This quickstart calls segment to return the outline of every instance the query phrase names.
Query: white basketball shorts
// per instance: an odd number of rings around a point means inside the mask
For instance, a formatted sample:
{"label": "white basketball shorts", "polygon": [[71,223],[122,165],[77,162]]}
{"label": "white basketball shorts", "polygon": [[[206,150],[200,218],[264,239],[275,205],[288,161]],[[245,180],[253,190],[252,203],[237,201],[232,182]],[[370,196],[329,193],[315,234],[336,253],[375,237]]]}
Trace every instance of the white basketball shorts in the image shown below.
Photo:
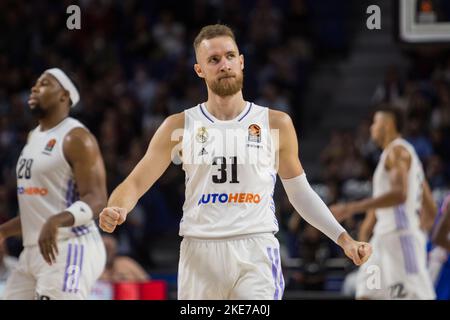
{"label": "white basketball shorts", "polygon": [[357,277],[356,292],[356,298],[363,299],[435,299],[435,294],[430,276],[427,270],[425,237],[422,233],[407,231],[400,231],[380,235],[376,235],[370,240],[373,250],[373,254],[365,264],[360,267]]}
{"label": "white basketball shorts", "polygon": [[213,300],[246,300],[250,299],[259,300],[281,300],[284,290],[284,282],[281,267],[279,243],[273,234],[262,233],[223,239],[201,239],[185,237],[181,244],[178,277],[178,300],[198,300],[202,299]]}
{"label": "white basketball shorts", "polygon": [[58,242],[58,254],[55,262],[51,266],[45,262],[39,250],[39,246],[26,246],[20,255],[17,268],[13,271],[8,279],[4,293],[4,299],[13,300],[45,299],[72,300],[87,299],[94,284],[103,271],[106,263],[106,254],[104,245],[99,233],[94,231],[87,234],[74,238],[65,239]]}

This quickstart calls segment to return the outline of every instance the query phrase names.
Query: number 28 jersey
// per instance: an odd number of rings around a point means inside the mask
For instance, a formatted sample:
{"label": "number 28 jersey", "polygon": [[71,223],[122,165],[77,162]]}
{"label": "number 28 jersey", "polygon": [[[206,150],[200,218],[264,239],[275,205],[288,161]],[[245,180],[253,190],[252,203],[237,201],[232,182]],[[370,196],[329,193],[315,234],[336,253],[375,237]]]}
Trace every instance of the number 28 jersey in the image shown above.
{"label": "number 28 jersey", "polygon": [[[63,211],[74,202],[79,199],[77,188],[72,169],[64,156],[63,147],[64,138],[72,129],[80,127],[85,128],[78,120],[69,117],[61,121],[57,126],[45,131],[41,131],[39,126],[32,130],[18,160],[16,169],[17,179],[17,192],[23,239],[23,246],[37,245],[41,229],[44,224],[50,217]],[[58,229],[58,240],[80,236],[98,230],[93,220],[85,225],[74,227],[64,227]]]}
{"label": "number 28 jersey", "polygon": [[248,102],[242,112],[234,119],[225,121],[217,119],[209,113],[204,103],[184,111],[185,119],[182,148],[182,157],[186,188],[185,201],[183,207],[183,217],[180,223],[180,235],[201,238],[222,238],[248,234],[265,232],[276,233],[278,229],[273,196],[276,181],[275,146],[276,131],[271,134],[269,123],[269,109]]}

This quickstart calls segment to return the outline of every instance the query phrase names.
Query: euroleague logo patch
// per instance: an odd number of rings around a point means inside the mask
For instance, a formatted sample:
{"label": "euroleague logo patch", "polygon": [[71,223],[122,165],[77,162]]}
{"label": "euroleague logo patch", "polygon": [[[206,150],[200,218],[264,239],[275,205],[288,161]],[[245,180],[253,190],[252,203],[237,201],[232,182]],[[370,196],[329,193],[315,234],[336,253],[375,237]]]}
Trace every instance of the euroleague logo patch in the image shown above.
{"label": "euroleague logo patch", "polygon": [[43,152],[42,153],[49,155],[50,155],[57,142],[56,139],[53,139],[49,140]]}
{"label": "euroleague logo patch", "polygon": [[261,127],[256,124],[251,124],[248,128],[248,141],[253,142],[257,142],[257,143],[261,142]]}

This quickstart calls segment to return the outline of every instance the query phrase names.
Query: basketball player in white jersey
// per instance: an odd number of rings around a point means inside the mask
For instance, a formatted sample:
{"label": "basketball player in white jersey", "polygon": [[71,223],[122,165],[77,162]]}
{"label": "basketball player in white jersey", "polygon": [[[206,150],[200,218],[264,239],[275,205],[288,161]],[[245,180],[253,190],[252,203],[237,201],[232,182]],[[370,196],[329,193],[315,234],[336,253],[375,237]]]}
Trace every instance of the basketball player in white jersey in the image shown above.
{"label": "basketball player in white jersey", "polygon": [[402,116],[400,111],[387,105],[383,105],[375,112],[371,129],[371,136],[375,143],[383,149],[380,159],[373,176],[373,197],[358,201],[335,205],[330,208],[338,220],[342,220],[351,216],[356,213],[367,212],[360,231],[360,240],[368,241],[373,228],[373,235],[370,241],[373,248],[373,254],[366,264],[359,269],[357,278],[356,299],[434,299],[435,295],[430,277],[427,271],[426,260],[426,236],[425,232],[431,229],[437,209],[429,187],[425,179],[421,163],[412,145],[402,138],[400,134],[402,127]]}
{"label": "basketball player in white jersey", "polygon": [[433,237],[432,239],[433,243],[445,249],[450,253],[450,193],[444,199],[440,214],[442,215],[440,217],[433,233]]}
{"label": "basketball player in white jersey", "polygon": [[[299,160],[296,133],[290,118],[287,114],[256,105],[243,99],[242,88],[244,61],[238,50],[232,31],[225,25],[211,25],[203,28],[194,41],[197,63],[193,66],[197,75],[205,80],[208,92],[208,100],[181,113],[169,116],[156,132],[150,143],[147,153],[130,174],[113,192],[106,207],[100,215],[100,227],[107,232],[113,232],[116,226],[122,224],[139,199],[163,173],[171,162],[173,151],[179,141],[171,136],[178,130],[182,130],[181,156],[186,177],[186,198],[183,208],[183,217],[180,223],[180,235],[184,237],[181,245],[178,275],[178,299],[282,299],[284,284],[281,267],[279,244],[274,235],[279,229],[272,196],[276,180],[277,167],[270,159],[279,156],[279,167],[278,171],[291,202],[304,218],[340,245],[348,256],[358,265],[366,261],[371,253],[371,245],[354,241],[343,229],[308,183]],[[271,128],[279,131],[279,151],[270,133]],[[238,149],[229,146],[236,142]]]}
{"label": "basketball player in white jersey", "polygon": [[104,246],[94,220],[105,204],[107,199],[105,170],[102,158],[95,137],[78,121],[69,116],[69,111],[79,100],[79,94],[73,83],[63,71],[57,68],[51,68],[43,73],[32,88],[28,102],[32,113],[38,118],[39,125],[31,131],[17,163],[17,188],[19,207],[19,216],[14,218],[0,226],[0,242],[11,236],[22,236],[24,249],[20,254],[18,267],[9,277],[4,294],[4,299],[86,299],[92,286],[103,271],[106,259]]}
{"label": "basketball player in white jersey", "polygon": [[434,284],[437,300],[450,300],[450,193],[444,199],[441,207],[436,218],[436,222],[433,228],[431,240],[431,243],[428,243],[429,247],[428,254],[428,265],[431,278]]}

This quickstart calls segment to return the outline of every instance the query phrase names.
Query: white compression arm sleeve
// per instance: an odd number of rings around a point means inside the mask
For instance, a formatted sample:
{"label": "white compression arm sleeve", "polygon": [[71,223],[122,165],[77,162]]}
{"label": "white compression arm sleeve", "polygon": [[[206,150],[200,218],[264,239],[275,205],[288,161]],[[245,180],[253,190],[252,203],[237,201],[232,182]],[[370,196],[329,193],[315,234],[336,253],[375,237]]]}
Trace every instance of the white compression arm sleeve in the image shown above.
{"label": "white compression arm sleeve", "polygon": [[336,242],[341,233],[346,231],[337,221],[323,201],[311,187],[306,178],[306,174],[302,173],[301,175],[290,179],[281,179],[285,190],[288,196],[289,201],[301,216],[311,225],[318,229],[335,242]]}

